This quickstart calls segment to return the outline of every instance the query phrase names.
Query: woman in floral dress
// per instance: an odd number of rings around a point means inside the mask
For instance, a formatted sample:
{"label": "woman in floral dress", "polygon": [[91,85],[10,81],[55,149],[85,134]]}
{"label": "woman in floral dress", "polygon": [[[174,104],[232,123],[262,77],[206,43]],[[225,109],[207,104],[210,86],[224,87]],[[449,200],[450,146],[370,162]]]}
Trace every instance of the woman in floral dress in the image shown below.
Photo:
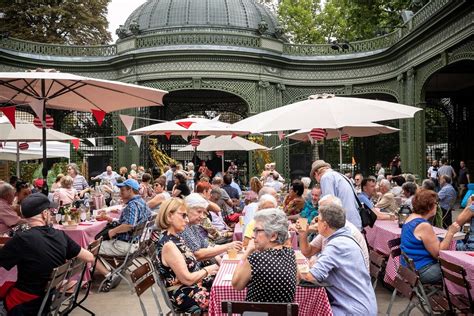
{"label": "woman in floral dress", "polygon": [[161,278],[167,289],[169,297],[178,312],[195,313],[200,313],[208,309],[209,301],[209,293],[210,289],[203,286],[203,282],[207,278],[216,274],[219,266],[215,265],[208,266],[201,268],[197,260],[185,244],[183,240],[178,234],[183,231],[188,223],[187,212],[184,201],[178,198],[172,198],[163,202],[160,207],[160,211],[156,220],[156,225],[162,229],[162,233],[157,243],[157,248],[158,270]]}

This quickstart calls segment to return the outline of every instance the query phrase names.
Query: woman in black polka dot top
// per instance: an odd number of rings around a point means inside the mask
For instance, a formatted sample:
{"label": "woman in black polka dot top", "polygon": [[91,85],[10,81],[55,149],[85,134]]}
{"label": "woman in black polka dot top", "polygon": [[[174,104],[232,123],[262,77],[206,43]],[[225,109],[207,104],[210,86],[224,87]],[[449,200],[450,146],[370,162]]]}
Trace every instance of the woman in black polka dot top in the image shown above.
{"label": "woman in black polka dot top", "polygon": [[270,302],[289,303],[293,302],[296,290],[296,283],[297,267],[295,255],[293,249],[282,246],[288,238],[288,221],[286,216],[281,210],[275,209],[267,209],[256,212],[255,218],[254,239],[249,244],[233,276],[232,285],[236,290],[243,290],[246,286],[248,290],[246,300],[254,302]]}

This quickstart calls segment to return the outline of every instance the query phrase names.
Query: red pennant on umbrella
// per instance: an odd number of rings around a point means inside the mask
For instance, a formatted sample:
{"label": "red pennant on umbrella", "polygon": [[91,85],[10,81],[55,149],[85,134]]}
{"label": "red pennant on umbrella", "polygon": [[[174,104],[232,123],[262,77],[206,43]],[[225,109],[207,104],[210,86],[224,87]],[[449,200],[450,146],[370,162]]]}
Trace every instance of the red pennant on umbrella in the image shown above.
{"label": "red pennant on umbrella", "polygon": [[166,135],[167,140],[170,140],[171,134],[171,132],[165,132],[165,137]]}
{"label": "red pennant on umbrella", "polygon": [[72,139],[71,142],[73,145],[75,150],[77,151],[79,147],[80,143],[80,139],[79,139],[75,138],[77,139]]}
{"label": "red pennant on umbrella", "polygon": [[231,139],[232,139],[238,136],[237,134],[233,133],[232,132]]}
{"label": "red pennant on umbrella", "polygon": [[342,134],[341,137],[341,141],[346,142],[350,139],[350,136],[347,134]]}
{"label": "red pennant on umbrella", "polygon": [[323,140],[327,135],[326,131],[323,129],[319,128],[315,128],[311,130],[309,134],[310,137],[315,140]]}
{"label": "red pennant on umbrella", "polygon": [[117,138],[125,143],[127,142],[126,137],[127,136],[117,136]]}
{"label": "red pennant on umbrella", "polygon": [[20,143],[18,147],[19,147],[20,150],[28,150],[29,146],[29,144],[25,142],[26,143]]}
{"label": "red pennant on umbrella", "polygon": [[99,110],[91,109],[91,111],[95,118],[99,126],[101,126],[105,117],[106,113],[105,111]]}
{"label": "red pennant on umbrella", "polygon": [[16,110],[16,106],[6,106],[8,107],[4,107],[0,108],[0,109],[4,114],[10,122],[15,129],[16,127],[15,114]]}
{"label": "red pennant on umbrella", "polygon": [[186,129],[190,129],[188,128],[195,122],[188,121],[185,121],[181,122],[177,122],[176,124]]}

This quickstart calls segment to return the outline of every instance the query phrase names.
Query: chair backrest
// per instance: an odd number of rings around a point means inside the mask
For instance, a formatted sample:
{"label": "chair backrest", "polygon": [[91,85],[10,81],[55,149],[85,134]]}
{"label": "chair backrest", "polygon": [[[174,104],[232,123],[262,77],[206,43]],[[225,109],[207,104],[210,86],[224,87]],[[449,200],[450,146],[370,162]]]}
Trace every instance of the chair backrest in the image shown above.
{"label": "chair backrest", "polygon": [[370,250],[369,252],[370,266],[370,273],[371,277],[375,278],[379,278],[378,277],[380,273],[384,268],[386,264],[386,258],[382,255],[374,250]]}
{"label": "chair backrest", "polygon": [[266,313],[270,316],[294,316],[298,315],[298,310],[299,306],[295,303],[268,303],[252,302],[222,301],[221,303],[222,311],[230,316],[233,314],[242,314],[245,312],[261,312]]}
{"label": "chair backrest", "polygon": [[102,241],[102,237],[101,237],[98,239],[93,241],[88,247],[88,251],[92,253],[95,256],[93,257],[97,257],[97,256],[99,252]]}
{"label": "chair backrest", "polygon": [[465,297],[467,298],[470,305],[471,312],[474,312],[474,304],[471,293],[472,286],[467,277],[467,273],[463,267],[453,263],[439,257],[439,259],[441,266],[442,275],[443,275],[445,289],[447,296],[448,301],[450,305],[457,300],[453,301],[451,297],[452,293],[447,286],[446,281],[447,280],[465,289],[466,293]]}
{"label": "chair backrest", "polygon": [[133,271],[130,275],[131,279],[134,284],[137,296],[138,295],[139,296],[155,284],[155,279],[152,272],[152,269],[149,264],[148,261]]}
{"label": "chair backrest", "polygon": [[44,313],[49,314],[51,310],[59,309],[62,303],[66,298],[63,291],[58,290],[63,284],[65,280],[67,280],[70,269],[71,261],[67,261],[66,263],[58,267],[53,269],[50,279],[46,287],[45,295],[40,308],[38,315],[42,315]]}
{"label": "chair backrest", "polygon": [[393,283],[394,288],[399,292],[405,297],[411,300],[411,299],[415,293],[414,288],[418,285],[419,279],[418,275],[413,271],[404,266],[400,265],[397,271],[397,274]]}
{"label": "chair backrest", "polygon": [[394,238],[396,239],[389,240],[387,243],[391,253],[392,258],[395,258],[400,256],[401,255],[401,251],[400,247],[401,243],[401,238]]}

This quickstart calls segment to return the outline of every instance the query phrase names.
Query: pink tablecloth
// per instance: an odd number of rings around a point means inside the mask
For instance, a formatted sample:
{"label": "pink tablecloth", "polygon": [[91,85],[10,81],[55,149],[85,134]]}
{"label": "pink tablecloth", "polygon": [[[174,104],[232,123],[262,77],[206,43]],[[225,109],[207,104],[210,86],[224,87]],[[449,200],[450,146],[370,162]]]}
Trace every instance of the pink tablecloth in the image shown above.
{"label": "pink tablecloth", "polygon": [[[462,266],[465,270],[467,275],[467,279],[470,283],[472,287],[471,290],[471,296],[474,297],[474,252],[458,251],[440,251],[439,257],[455,264]],[[461,287],[448,281],[447,285],[450,291],[451,291],[455,294],[459,294],[466,295],[466,291]]]}
{"label": "pink tablecloth", "polygon": [[8,271],[3,268],[0,267],[0,286],[4,284],[5,282],[10,281],[16,281],[17,279],[17,270],[16,266],[10,270]]}
{"label": "pink tablecloth", "polygon": [[[397,221],[379,220],[375,222],[375,223],[373,228],[367,227],[365,229],[367,233],[366,235],[368,243],[372,248],[378,251],[387,255],[390,255],[390,254],[390,250],[387,243],[390,240],[400,237],[401,233],[401,228],[399,228]],[[396,272],[399,266],[399,258],[393,258],[390,256],[389,257],[387,264],[386,269],[384,280],[387,284],[393,285],[393,282],[396,276]],[[446,230],[435,227],[433,227],[436,234],[446,233]],[[455,242],[451,242],[450,249],[455,249]]]}
{"label": "pink tablecloth", "polygon": [[[235,290],[232,288],[230,280],[223,280],[223,275],[233,274],[237,266],[238,262],[224,260],[213,284],[210,295],[209,315],[213,316],[222,315],[221,302],[226,300],[241,301],[245,301],[246,294],[246,290],[240,291]],[[298,286],[295,297],[295,302],[299,304],[299,316],[314,315],[332,315],[332,311],[326,292],[324,288],[306,288]]]}
{"label": "pink tablecloth", "polygon": [[[241,227],[240,223],[236,223],[235,227],[234,228],[233,240],[236,241],[243,241],[243,236],[242,225]],[[296,233],[297,232],[292,231],[290,232],[291,236],[291,239],[292,247],[294,250],[298,250],[298,239]]]}
{"label": "pink tablecloth", "polygon": [[68,236],[82,247],[87,249],[90,243],[94,241],[94,237],[106,226],[107,222],[105,221],[98,221],[94,222],[87,222],[79,224],[78,226],[72,229],[66,229],[61,225],[54,225],[54,229],[63,230]]}

